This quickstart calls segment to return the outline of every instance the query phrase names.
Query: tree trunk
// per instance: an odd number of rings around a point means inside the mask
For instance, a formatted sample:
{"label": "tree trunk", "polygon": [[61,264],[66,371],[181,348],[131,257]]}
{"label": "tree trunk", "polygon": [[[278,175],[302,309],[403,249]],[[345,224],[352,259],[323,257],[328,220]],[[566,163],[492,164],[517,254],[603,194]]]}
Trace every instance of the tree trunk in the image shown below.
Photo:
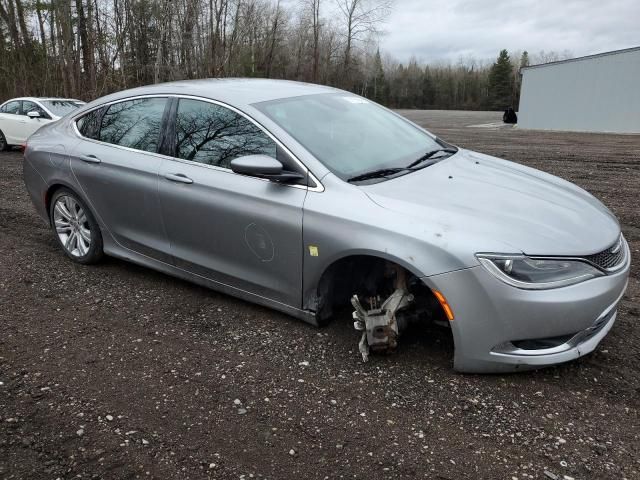
{"label": "tree trunk", "polygon": [[84,6],[82,0],[76,0],[77,20],[80,48],[82,59],[82,66],[81,70],[83,74],[81,75],[83,82],[81,86],[83,92],[86,92],[88,87],[91,97],[95,89],[95,77],[93,74],[93,82],[90,78],[94,70],[92,54],[89,44],[89,36],[88,32],[87,19],[85,16]]}
{"label": "tree trunk", "polygon": [[271,35],[271,39],[266,63],[265,72],[267,77],[271,77],[275,49],[277,42],[278,31],[280,16],[280,0],[277,1],[274,19],[272,24]]}
{"label": "tree trunk", "polygon": [[313,82],[318,82],[319,54],[320,19],[320,0],[312,0],[312,6],[313,10],[312,14],[313,22],[313,57],[312,78]]}

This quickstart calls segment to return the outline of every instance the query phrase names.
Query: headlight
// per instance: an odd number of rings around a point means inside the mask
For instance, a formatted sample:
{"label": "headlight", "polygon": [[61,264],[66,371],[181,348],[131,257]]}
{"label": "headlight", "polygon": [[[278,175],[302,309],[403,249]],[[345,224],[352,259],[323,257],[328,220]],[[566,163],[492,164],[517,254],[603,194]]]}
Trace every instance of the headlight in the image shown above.
{"label": "headlight", "polygon": [[491,273],[502,281],[512,286],[523,289],[548,289],[561,287],[579,283],[586,280],[603,275],[601,271],[587,263],[579,260],[563,259],[534,258],[518,255],[477,254],[480,263]]}

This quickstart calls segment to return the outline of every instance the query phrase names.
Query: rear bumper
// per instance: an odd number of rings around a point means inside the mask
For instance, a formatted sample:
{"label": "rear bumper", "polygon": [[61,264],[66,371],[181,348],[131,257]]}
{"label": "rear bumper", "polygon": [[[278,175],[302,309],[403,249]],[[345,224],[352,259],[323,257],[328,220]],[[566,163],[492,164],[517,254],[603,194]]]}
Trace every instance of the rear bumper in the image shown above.
{"label": "rear bumper", "polygon": [[627,255],[627,263],[624,269],[615,274],[589,280],[576,285],[548,290],[523,290],[507,285],[496,278],[480,266],[423,279],[428,286],[437,289],[444,294],[455,315],[454,320],[450,322],[455,342],[454,369],[463,372],[492,373],[531,369],[566,362],[592,352],[613,326],[616,319],[616,307],[627,287],[631,256]]}

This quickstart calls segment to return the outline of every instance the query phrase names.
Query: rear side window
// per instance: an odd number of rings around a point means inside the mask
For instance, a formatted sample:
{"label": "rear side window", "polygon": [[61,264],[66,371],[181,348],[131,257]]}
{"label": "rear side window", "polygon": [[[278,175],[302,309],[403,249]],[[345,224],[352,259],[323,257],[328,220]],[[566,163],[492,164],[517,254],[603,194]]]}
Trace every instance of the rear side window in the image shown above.
{"label": "rear side window", "polygon": [[212,103],[188,99],[181,99],[178,105],[176,121],[176,156],[183,159],[225,168],[229,168],[232,160],[241,156],[253,154],[265,154],[277,158],[277,148],[275,142],[258,127],[246,118],[227,108]]}
{"label": "rear side window", "polygon": [[78,119],[76,123],[78,130],[82,136],[87,138],[96,140],[99,139],[99,128],[100,116],[102,109],[97,109],[92,111]]}
{"label": "rear side window", "polygon": [[20,102],[18,101],[11,101],[4,105],[0,108],[0,113],[13,114],[19,114],[20,106]]}
{"label": "rear side window", "polygon": [[166,98],[144,98],[117,103],[108,107],[101,120],[99,136],[99,140],[108,143],[144,151],[157,152],[158,140],[164,111],[166,103]]}

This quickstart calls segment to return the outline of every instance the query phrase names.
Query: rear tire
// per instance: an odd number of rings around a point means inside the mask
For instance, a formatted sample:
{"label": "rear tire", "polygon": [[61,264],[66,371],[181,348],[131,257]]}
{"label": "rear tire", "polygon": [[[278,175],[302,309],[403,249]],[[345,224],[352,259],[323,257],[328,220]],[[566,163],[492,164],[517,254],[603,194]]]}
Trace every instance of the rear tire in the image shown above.
{"label": "rear tire", "polygon": [[11,148],[10,147],[7,143],[6,139],[2,131],[0,129],[0,151],[7,151]]}
{"label": "rear tire", "polygon": [[100,229],[92,213],[81,199],[69,189],[61,188],[55,192],[51,200],[49,215],[51,225],[57,241],[67,256],[76,263],[85,264],[92,264],[98,262],[103,256],[103,242]]}

